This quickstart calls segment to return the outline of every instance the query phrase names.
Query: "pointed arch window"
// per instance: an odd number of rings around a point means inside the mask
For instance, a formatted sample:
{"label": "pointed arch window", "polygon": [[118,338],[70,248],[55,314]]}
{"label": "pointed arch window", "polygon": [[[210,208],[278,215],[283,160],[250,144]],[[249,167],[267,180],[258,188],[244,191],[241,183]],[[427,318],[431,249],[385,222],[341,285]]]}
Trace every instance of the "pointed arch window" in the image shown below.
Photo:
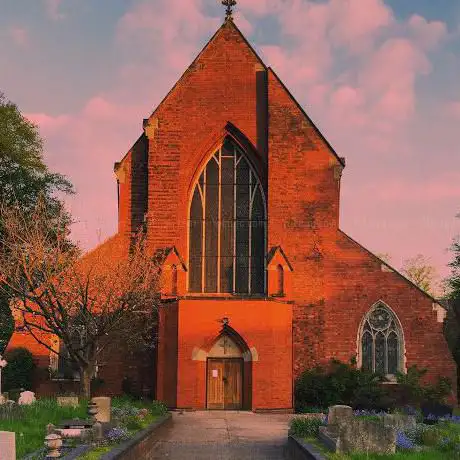
{"label": "pointed arch window", "polygon": [[364,317],[360,331],[359,343],[360,349],[360,362],[363,369],[387,375],[392,375],[403,371],[404,348],[403,333],[399,321],[393,312],[384,303],[378,303]]}
{"label": "pointed arch window", "polygon": [[244,152],[228,137],[219,149],[210,159],[204,168],[195,186],[190,205],[189,234],[189,291],[199,293],[263,294],[265,290],[266,216],[266,208],[263,188],[259,178]]}

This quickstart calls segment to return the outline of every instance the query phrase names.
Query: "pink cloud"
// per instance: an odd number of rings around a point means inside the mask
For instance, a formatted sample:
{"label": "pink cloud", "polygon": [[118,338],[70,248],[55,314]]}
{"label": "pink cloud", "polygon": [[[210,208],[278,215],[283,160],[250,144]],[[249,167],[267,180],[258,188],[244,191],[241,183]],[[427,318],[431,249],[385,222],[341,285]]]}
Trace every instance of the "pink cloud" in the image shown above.
{"label": "pink cloud", "polygon": [[447,103],[445,106],[445,113],[449,116],[457,117],[460,118],[460,99],[459,101],[455,101]]}
{"label": "pink cloud", "polygon": [[9,33],[11,38],[16,45],[20,47],[26,47],[29,43],[29,35],[27,29],[26,29],[22,27],[14,26],[9,29]]}
{"label": "pink cloud", "polygon": [[414,14],[409,18],[408,23],[410,33],[421,46],[425,48],[430,49],[439,44],[439,42],[448,35],[447,28],[445,23],[438,21],[427,21],[426,19],[419,15]]}
{"label": "pink cloud", "polygon": [[46,11],[49,18],[55,21],[63,19],[66,16],[61,12],[60,11],[60,7],[62,3],[62,0],[44,0],[45,4]]}

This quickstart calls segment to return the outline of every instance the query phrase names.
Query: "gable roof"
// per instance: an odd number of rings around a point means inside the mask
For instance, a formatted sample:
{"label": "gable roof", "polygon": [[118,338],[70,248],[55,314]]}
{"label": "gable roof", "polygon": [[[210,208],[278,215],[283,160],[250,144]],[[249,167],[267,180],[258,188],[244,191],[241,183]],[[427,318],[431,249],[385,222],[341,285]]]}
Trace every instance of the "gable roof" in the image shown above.
{"label": "gable roof", "polygon": [[432,300],[433,304],[438,304],[445,308],[445,303],[444,305],[438,300],[428,293],[422,289],[416,284],[400,272],[361,244],[347,234],[343,230],[339,229],[339,232],[349,240],[367,253],[372,257],[378,260],[381,264],[401,278],[406,282],[411,285],[415,288],[426,297]]}
{"label": "gable roof", "polygon": [[[147,119],[144,119],[144,126],[148,119],[153,117],[169,98],[180,84],[190,70],[194,68],[197,62],[203,54],[216,39],[225,29],[230,28],[236,32],[253,54],[264,70],[271,73],[279,83],[306,119],[311,125],[319,137],[342,166],[345,167],[345,159],[339,156],[335,150],[322,133],[313,121],[307,114],[303,108],[298,102],[273,69],[272,67],[267,67],[263,61],[233,20],[226,20],[208,41],[192,62],[153,111]],[[131,148],[121,161],[118,163],[121,163],[127,156],[132,148]]]}
{"label": "gable roof", "polygon": [[307,114],[303,108],[300,104],[295,98],[279,77],[275,72],[272,67],[268,67],[268,70],[274,77],[282,87],[290,98],[294,103],[303,115],[311,125],[320,138],[325,144],[332,153],[343,167],[345,167],[345,159],[339,156],[335,150],[327,140],[317,126]]}
{"label": "gable roof", "polygon": [[153,117],[159,109],[166,101],[176,88],[181,82],[189,71],[191,69],[195,66],[197,62],[203,54],[208,48],[216,39],[226,28],[231,28],[237,32],[244,42],[254,55],[258,61],[263,67],[265,70],[269,70],[265,64],[248,41],[240,30],[232,20],[226,20],[221,26],[209,40],[189,66],[162,100],[154,110],[149,118]]}

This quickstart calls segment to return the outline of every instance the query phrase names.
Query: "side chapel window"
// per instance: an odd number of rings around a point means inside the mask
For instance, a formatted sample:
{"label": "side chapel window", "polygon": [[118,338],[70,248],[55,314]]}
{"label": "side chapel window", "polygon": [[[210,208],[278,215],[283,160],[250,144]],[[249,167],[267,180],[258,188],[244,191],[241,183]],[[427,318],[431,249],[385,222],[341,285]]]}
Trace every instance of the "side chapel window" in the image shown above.
{"label": "side chapel window", "polygon": [[388,375],[392,375],[403,370],[403,364],[404,348],[402,331],[398,320],[392,311],[383,304],[379,303],[368,312],[364,319],[360,333],[360,344],[361,364],[363,369]]}
{"label": "side chapel window", "polygon": [[189,291],[197,293],[226,293],[261,294],[265,293],[266,213],[264,191],[259,178],[243,151],[233,142],[227,138],[221,147],[210,159],[204,168],[195,186],[190,206],[189,235],[190,240],[189,247]]}

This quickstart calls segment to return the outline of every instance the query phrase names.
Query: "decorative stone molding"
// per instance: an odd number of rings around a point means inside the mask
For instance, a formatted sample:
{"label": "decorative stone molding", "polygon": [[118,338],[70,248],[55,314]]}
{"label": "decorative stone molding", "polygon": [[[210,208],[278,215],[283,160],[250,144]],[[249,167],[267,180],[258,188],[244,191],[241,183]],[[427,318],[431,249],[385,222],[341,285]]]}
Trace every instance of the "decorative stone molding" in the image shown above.
{"label": "decorative stone molding", "polygon": [[150,140],[154,140],[156,132],[159,128],[159,122],[158,118],[154,117],[149,119],[144,120],[144,126],[143,126],[146,137]]}
{"label": "decorative stone molding", "polygon": [[114,168],[114,172],[116,176],[119,183],[125,183],[125,182],[127,175],[127,171],[126,164],[124,161],[120,162],[115,163]]}
{"label": "decorative stone molding", "polygon": [[447,312],[445,308],[443,307],[438,303],[433,303],[432,306],[433,311],[435,311],[437,316],[437,321],[438,323],[442,323],[445,321],[447,314]]}

